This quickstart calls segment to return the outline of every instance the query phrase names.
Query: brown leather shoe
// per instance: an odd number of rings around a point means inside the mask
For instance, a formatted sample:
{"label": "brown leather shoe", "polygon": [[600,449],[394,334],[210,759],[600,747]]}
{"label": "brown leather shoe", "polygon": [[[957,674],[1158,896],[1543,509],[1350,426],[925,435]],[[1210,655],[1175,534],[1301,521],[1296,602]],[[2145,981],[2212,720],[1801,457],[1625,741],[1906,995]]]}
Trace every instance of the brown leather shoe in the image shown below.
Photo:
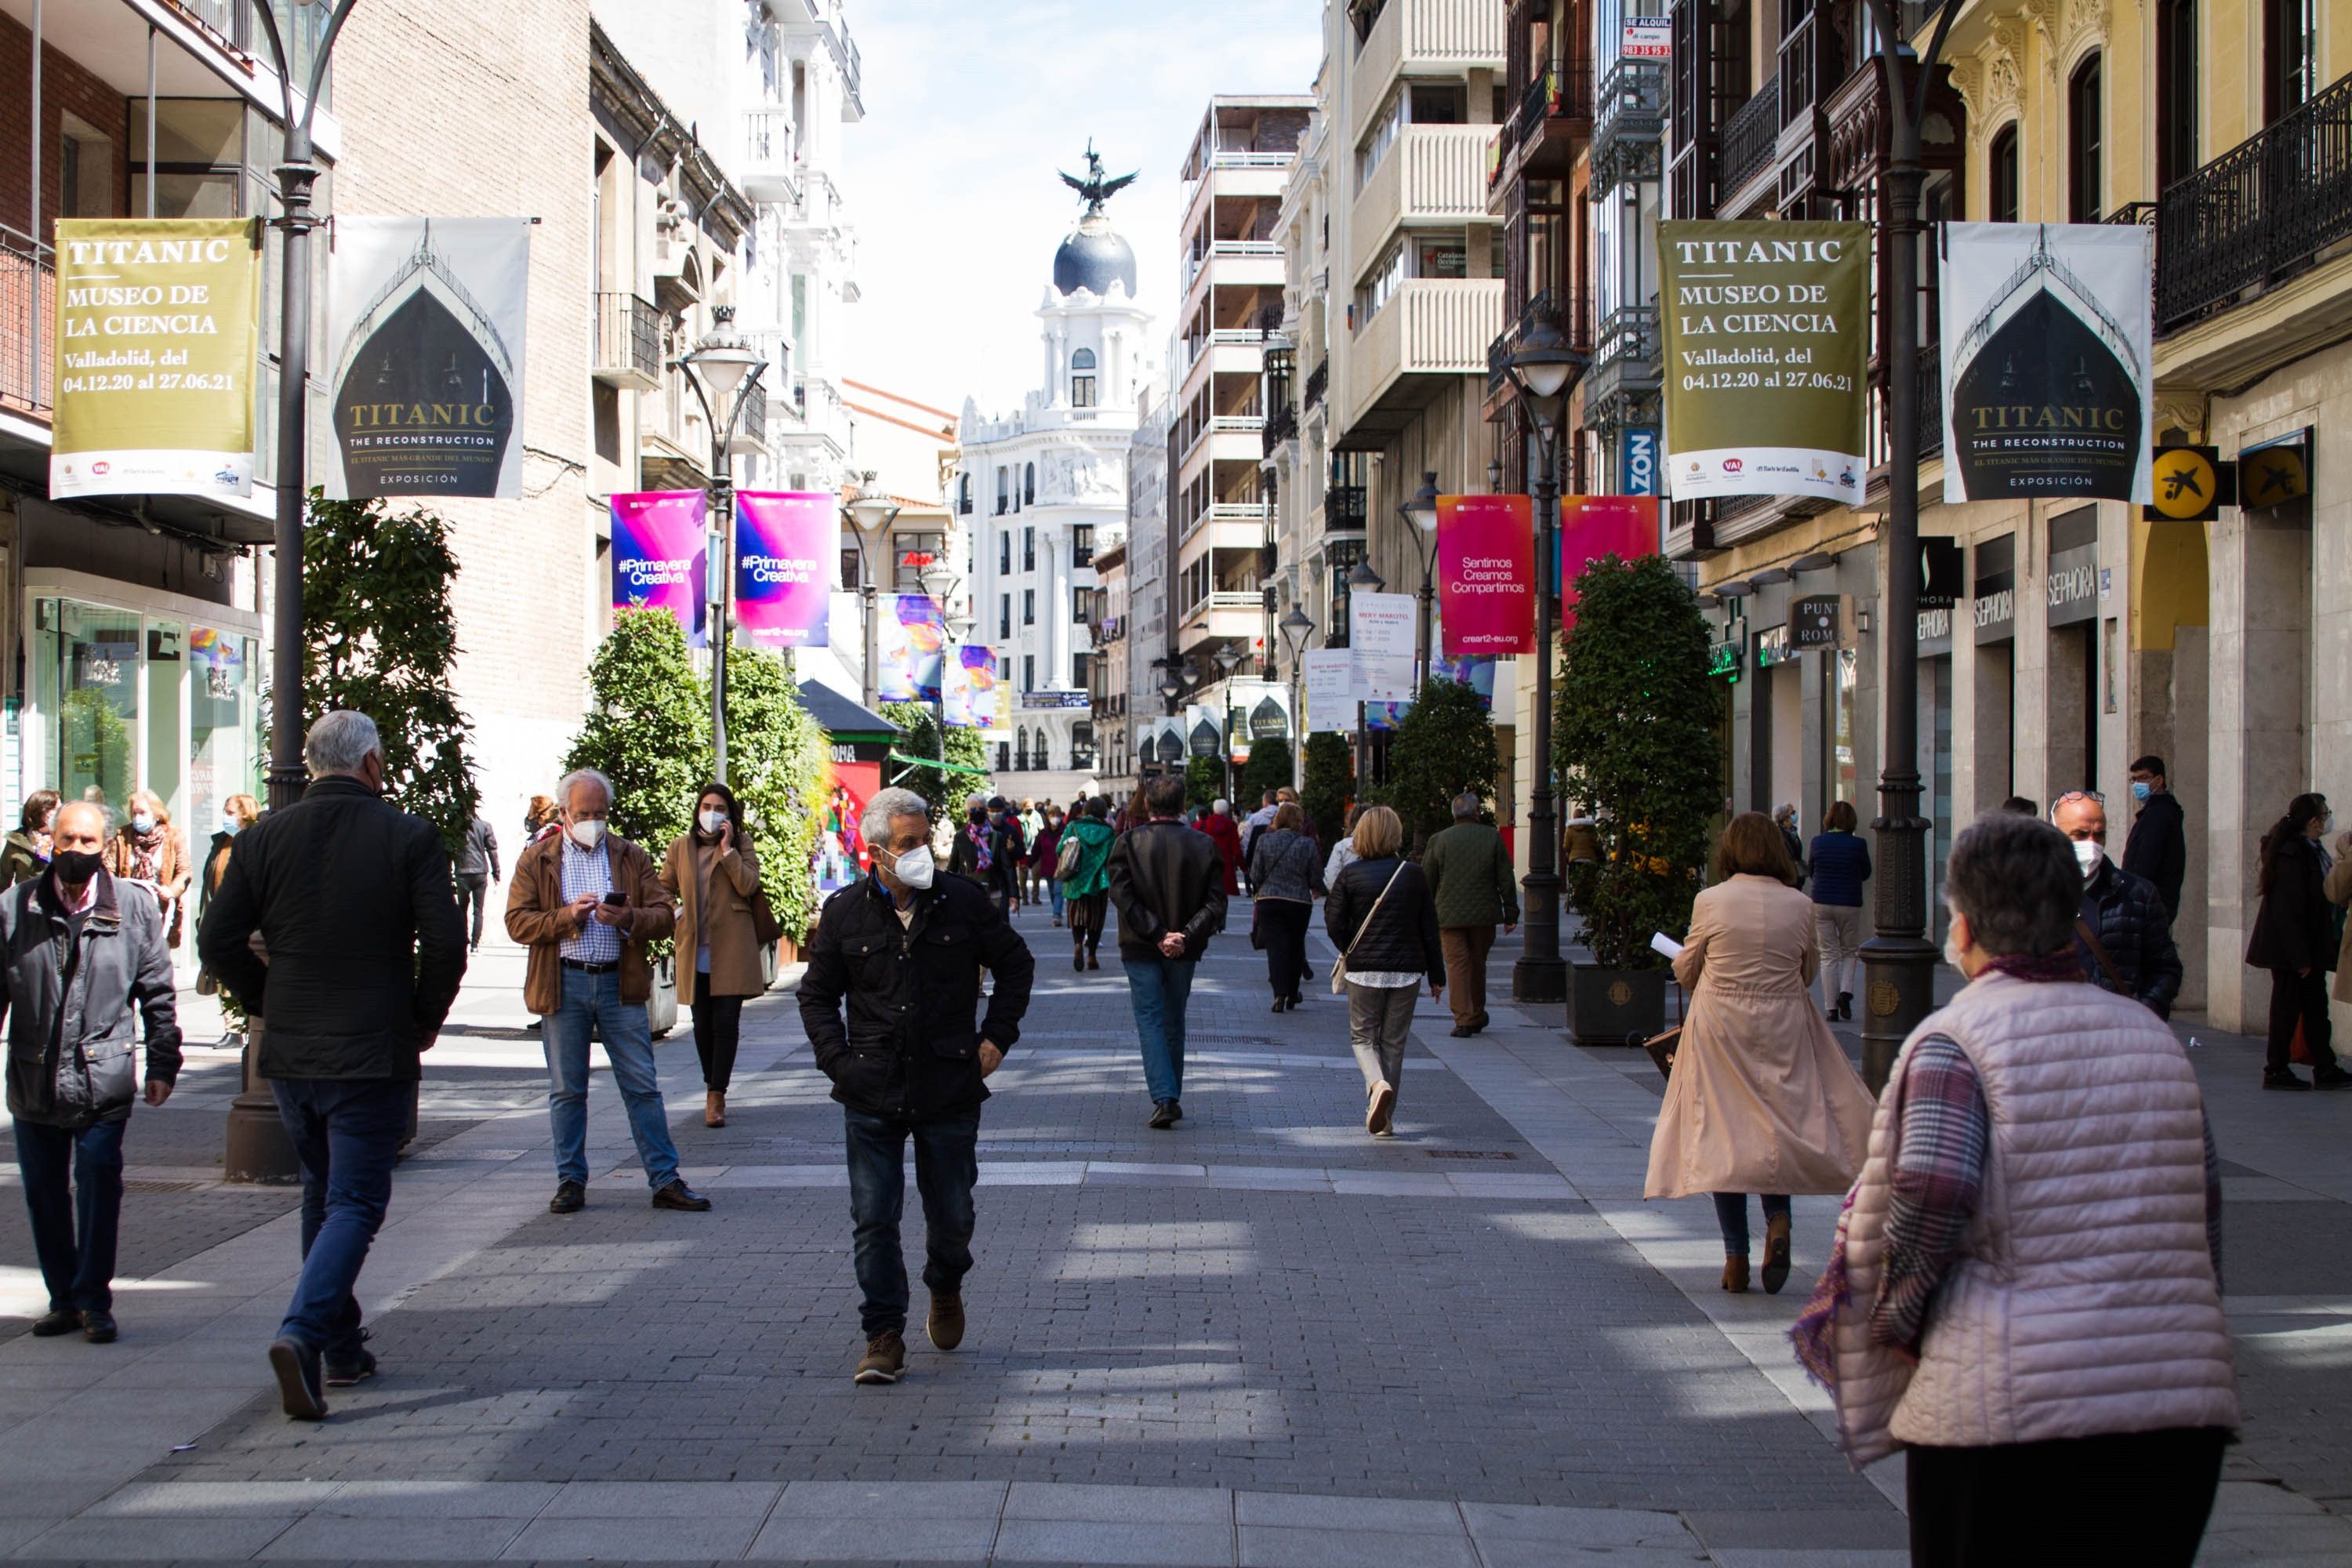
{"label": "brown leather shoe", "polygon": [[1791,1223],[1789,1215],[1777,1214],[1769,1217],[1767,1226],[1766,1255],[1761,1272],[1761,1279],[1767,1293],[1778,1293],[1786,1283],[1791,1266]]}
{"label": "brown leather shoe", "polygon": [[868,1338],[866,1356],[859,1362],[853,1379],[858,1384],[894,1384],[903,1373],[906,1356],[902,1334],[897,1331],[886,1331]]}
{"label": "brown leather shoe", "polygon": [[705,1124],[707,1128],[723,1128],[726,1124],[725,1095],[723,1091],[707,1091],[706,1100]]}
{"label": "brown leather shoe", "polygon": [[935,1292],[931,1293],[926,1327],[929,1339],[937,1349],[945,1352],[956,1349],[963,1338],[966,1323],[964,1308],[959,1292]]}
{"label": "brown leather shoe", "polygon": [[1727,1256],[1721,1284],[1723,1290],[1742,1294],[1748,1291],[1749,1283],[1749,1261],[1745,1256]]}

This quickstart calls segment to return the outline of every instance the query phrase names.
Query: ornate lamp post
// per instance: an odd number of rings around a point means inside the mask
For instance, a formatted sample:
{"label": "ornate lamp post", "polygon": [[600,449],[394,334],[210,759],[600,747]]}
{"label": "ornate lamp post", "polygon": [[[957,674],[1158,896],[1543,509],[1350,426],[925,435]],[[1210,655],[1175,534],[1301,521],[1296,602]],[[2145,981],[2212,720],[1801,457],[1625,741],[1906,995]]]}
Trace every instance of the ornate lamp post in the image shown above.
{"label": "ornate lamp post", "polygon": [[[1366,786],[1369,763],[1369,749],[1365,721],[1365,704],[1360,700],[1355,729],[1355,772],[1359,799]],[[1384,590],[1385,582],[1372,567],[1368,556],[1356,563],[1346,579],[1350,597],[1359,591],[1376,594]]]}
{"label": "ornate lamp post", "polygon": [[857,489],[842,507],[858,548],[865,624],[863,641],[863,701],[868,710],[877,710],[878,646],[877,614],[877,576],[874,551],[880,547],[882,536],[902,510],[895,500],[875,488],[876,472],[864,471]]}
{"label": "ornate lamp post", "polygon": [[1299,605],[1294,605],[1279,623],[1279,630],[1289,652],[1292,693],[1293,768],[1293,788],[1303,791],[1303,764],[1307,735],[1304,712],[1303,684],[1303,657],[1307,638],[1312,636],[1317,626]]}
{"label": "ornate lamp post", "polygon": [[1530,794],[1528,871],[1523,882],[1525,920],[1522,952],[1513,971],[1513,1000],[1527,1003],[1559,1003],[1566,999],[1567,968],[1559,946],[1559,882],[1551,761],[1553,629],[1558,615],[1559,502],[1556,434],[1569,385],[1588,357],[1570,345],[1549,305],[1537,310],[1529,330],[1505,363],[1527,424],[1539,445],[1533,499],[1538,590],[1532,751],[1533,786]]}
{"label": "ornate lamp post", "polygon": [[[1434,591],[1433,574],[1438,511],[1437,473],[1426,470],[1420,490],[1397,507],[1398,515],[1413,530],[1415,553],[1423,567],[1417,605],[1415,667],[1415,689],[1427,679],[1431,665]],[[1428,544],[1424,554],[1422,542]]]}
{"label": "ornate lamp post", "polygon": [[712,330],[688,353],[672,363],[686,373],[713,436],[710,479],[711,563],[716,578],[707,596],[712,611],[709,642],[713,654],[711,698],[714,777],[724,784],[728,776],[725,697],[734,571],[733,484],[728,450],[753,385],[768,364],[732,328],[733,306],[715,307]]}
{"label": "ornate lamp post", "polygon": [[955,590],[961,586],[961,577],[943,560],[934,560],[921,570],[920,580],[926,593],[940,605],[945,638],[940,676],[937,738],[942,789],[947,787],[945,735],[946,719],[947,663],[951,659],[960,659],[959,647],[973,623],[968,609],[954,612],[949,605]]}
{"label": "ornate lamp post", "polygon": [[1213,658],[1225,684],[1223,709],[1221,764],[1224,784],[1223,795],[1230,804],[1233,795],[1233,777],[1231,755],[1233,698],[1230,681],[1234,670],[1244,658],[1229,642],[1220,646]]}

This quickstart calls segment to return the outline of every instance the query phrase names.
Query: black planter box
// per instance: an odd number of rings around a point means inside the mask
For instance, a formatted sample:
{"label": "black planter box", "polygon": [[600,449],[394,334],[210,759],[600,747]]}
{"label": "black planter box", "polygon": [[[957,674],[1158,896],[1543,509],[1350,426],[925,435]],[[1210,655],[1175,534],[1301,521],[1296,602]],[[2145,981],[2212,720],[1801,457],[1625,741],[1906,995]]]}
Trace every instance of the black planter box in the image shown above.
{"label": "black planter box", "polygon": [[1628,970],[1571,962],[1566,1025],[1572,1041],[1581,1046],[1638,1046],[1665,1027],[1664,993],[1670,972],[1666,969]]}

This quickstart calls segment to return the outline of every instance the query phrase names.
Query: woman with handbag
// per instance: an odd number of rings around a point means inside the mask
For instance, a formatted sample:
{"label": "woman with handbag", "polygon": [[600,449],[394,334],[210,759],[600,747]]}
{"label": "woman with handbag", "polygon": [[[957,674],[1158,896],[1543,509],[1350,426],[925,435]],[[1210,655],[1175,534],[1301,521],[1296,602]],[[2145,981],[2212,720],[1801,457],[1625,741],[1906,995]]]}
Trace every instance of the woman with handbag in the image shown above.
{"label": "woman with handbag", "polygon": [[694,1040],[706,1084],[706,1127],[726,1125],[725,1100],[737,1051],[743,1000],[765,990],[760,953],[762,926],[772,927],[774,918],[761,885],[761,863],[743,826],[740,805],[728,786],[713,782],[698,793],[694,826],[670,844],[660,876],[661,885],[677,900],[674,965],[679,1006],[691,1006]]}
{"label": "woman with handbag", "polygon": [[1433,1000],[1442,994],[1446,970],[1433,898],[1423,868],[1400,858],[1404,837],[1401,817],[1388,806],[1363,808],[1351,836],[1357,856],[1332,888],[1326,904],[1326,931],[1341,953],[1332,971],[1333,989],[1348,994],[1351,1046],[1367,1083],[1366,1131],[1377,1139],[1391,1136],[1405,1045],[1420,986],[1425,979]]}
{"label": "woman with handbag", "polygon": [[1820,965],[1811,900],[1799,890],[1781,833],[1769,816],[1750,811],[1732,818],[1717,843],[1713,883],[1696,897],[1688,936],[1673,971],[1691,996],[1652,1142],[1645,1190],[1648,1198],[1712,1194],[1726,1250],[1722,1289],[1743,1293],[1749,1282],[1748,1193],[1761,1193],[1768,1234],[1762,1279],[1767,1291],[1780,1291],[1791,1268],[1790,1194],[1843,1194],[1861,1166],[1874,1109],[1871,1096],[1838,1046],[1809,990]]}
{"label": "woman with handbag", "polygon": [[1300,989],[1306,963],[1305,941],[1315,896],[1326,890],[1314,841],[1306,834],[1304,808],[1295,802],[1283,804],[1276,813],[1273,826],[1259,836],[1253,848],[1248,872],[1254,892],[1252,942],[1265,952],[1275,1013],[1296,1008],[1301,1001]]}

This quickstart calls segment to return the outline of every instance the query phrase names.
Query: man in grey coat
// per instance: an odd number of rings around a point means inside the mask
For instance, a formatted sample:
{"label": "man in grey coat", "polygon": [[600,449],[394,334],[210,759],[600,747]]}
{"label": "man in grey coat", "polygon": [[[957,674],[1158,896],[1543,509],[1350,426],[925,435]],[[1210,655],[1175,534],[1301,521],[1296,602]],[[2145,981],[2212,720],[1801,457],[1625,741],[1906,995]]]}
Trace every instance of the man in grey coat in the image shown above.
{"label": "man in grey coat", "polygon": [[92,1343],[117,1338],[110,1295],[123,1188],[122,1137],[140,1089],[134,1023],[143,1015],[146,1035],[144,1101],[158,1107],[169,1097],[182,1061],[172,973],[161,907],[150,888],[113,878],[100,865],[108,822],[102,807],[77,800],[59,807],[52,823],[53,858],[43,875],[19,884],[0,900],[0,1014],[7,1019],[6,1099],[36,1250],[48,1294],[48,1310],[32,1327],[37,1337],[60,1336],[79,1328]]}

